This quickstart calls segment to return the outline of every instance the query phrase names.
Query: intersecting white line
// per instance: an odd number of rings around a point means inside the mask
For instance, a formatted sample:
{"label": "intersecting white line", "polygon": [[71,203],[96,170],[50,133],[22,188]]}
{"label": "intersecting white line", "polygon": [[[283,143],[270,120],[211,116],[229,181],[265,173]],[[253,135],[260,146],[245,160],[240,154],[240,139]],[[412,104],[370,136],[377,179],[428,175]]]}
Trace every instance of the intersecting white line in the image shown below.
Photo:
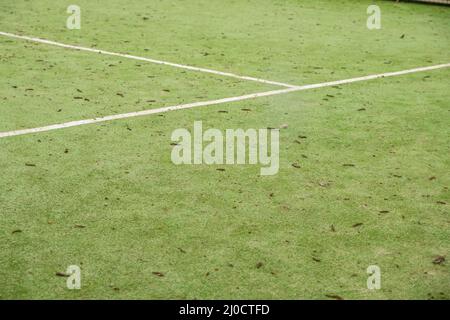
{"label": "intersecting white line", "polygon": [[0,35],[13,38],[19,39],[56,46],[64,48],[97,53],[131,59],[149,62],[151,63],[169,66],[178,68],[207,73],[223,76],[235,78],[243,80],[253,81],[267,84],[285,87],[290,88],[297,87],[294,85],[252,77],[247,76],[243,76],[231,73],[225,72],[209,69],[174,63],[165,61],[125,54],[112,52],[108,51],[85,47],[66,44],[49,40],[33,37],[24,36],[0,31]]}
{"label": "intersecting white line", "polygon": [[149,115],[184,109],[221,104],[245,100],[261,97],[278,95],[286,93],[339,85],[371,80],[381,78],[398,76],[412,73],[428,71],[450,67],[450,63],[410,69],[395,72],[391,72],[371,75],[341,80],[294,87],[290,88],[257,93],[233,97],[215,100],[191,103],[141,111],[95,118],[69,122],[41,127],[4,132],[0,132],[0,138],[29,134],[54,130],[83,125],[122,119]]}
{"label": "intersecting white line", "polygon": [[262,79],[244,76],[208,69],[179,64],[147,58],[84,47],[65,44],[44,39],[13,34],[0,31],[0,35],[40,43],[72,49],[104,54],[138,60],[185,69],[225,76],[246,80],[287,87],[287,89],[274,90],[214,100],[191,103],[127,113],[82,120],[68,122],[41,127],[4,132],[0,132],[0,138],[15,136],[48,131],[89,124],[142,116],[172,111],[226,103],[244,100],[253,99],[260,97],[277,95],[292,92],[339,85],[362,81],[366,81],[380,78],[389,77],[450,67],[450,63],[391,72],[371,75],[347,79],[307,85],[299,86]]}

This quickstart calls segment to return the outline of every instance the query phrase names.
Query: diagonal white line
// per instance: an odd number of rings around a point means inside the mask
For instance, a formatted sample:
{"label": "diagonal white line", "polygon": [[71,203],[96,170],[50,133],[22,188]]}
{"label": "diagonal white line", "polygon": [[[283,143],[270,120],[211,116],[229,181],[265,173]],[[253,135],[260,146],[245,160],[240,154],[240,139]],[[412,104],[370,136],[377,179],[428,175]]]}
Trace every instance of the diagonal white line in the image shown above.
{"label": "diagonal white line", "polygon": [[283,89],[257,93],[215,100],[178,105],[171,106],[128,113],[113,115],[102,117],[76,121],[74,121],[41,127],[28,129],[18,130],[6,132],[0,132],[0,138],[48,131],[71,127],[108,121],[142,116],[167,112],[172,111],[199,107],[226,103],[274,95],[285,93],[298,90],[295,88],[286,88],[288,89]]}
{"label": "diagonal white line", "polygon": [[48,131],[77,126],[121,119],[148,115],[162,113],[172,111],[220,104],[233,102],[261,97],[283,94],[291,92],[300,91],[333,86],[371,80],[381,78],[398,76],[408,74],[433,70],[450,67],[450,63],[404,70],[395,72],[391,72],[365,76],[341,80],[301,86],[290,88],[270,91],[251,94],[215,100],[178,105],[129,113],[113,115],[97,118],[69,122],[42,127],[4,132],[0,132],[0,138]]}
{"label": "diagonal white line", "polygon": [[450,63],[445,63],[447,64],[443,64],[435,65],[431,66],[421,67],[399,71],[383,73],[353,78],[322,83],[300,86],[298,87],[296,91],[326,87],[352,83],[356,82],[365,81],[381,78],[391,77],[403,75],[420,72],[436,70],[437,69],[448,68],[450,67]]}
{"label": "diagonal white line", "polygon": [[165,61],[142,57],[126,54],[118,53],[102,50],[79,46],[65,44],[57,42],[39,38],[18,35],[0,31],[0,35],[13,38],[21,39],[29,41],[51,45],[69,49],[84,51],[125,58],[149,62],[151,63],[169,66],[178,68],[207,73],[223,76],[235,78],[243,80],[253,81],[267,84],[291,88],[295,87],[297,86],[284,83],[262,79],[253,77],[245,76],[238,75],[236,74],[209,69],[174,63],[169,62]]}

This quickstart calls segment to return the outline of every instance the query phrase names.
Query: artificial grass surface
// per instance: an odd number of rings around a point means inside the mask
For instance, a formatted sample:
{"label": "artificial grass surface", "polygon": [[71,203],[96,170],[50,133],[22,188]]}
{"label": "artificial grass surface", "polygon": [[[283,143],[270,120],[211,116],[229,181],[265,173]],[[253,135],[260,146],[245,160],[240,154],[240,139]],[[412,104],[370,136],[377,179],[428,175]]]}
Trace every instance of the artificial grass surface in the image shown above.
{"label": "artificial grass surface", "polygon": [[75,120],[79,120],[175,105],[191,102],[209,100],[246,94],[253,92],[273,90],[279,87],[220,76],[194,72],[133,60],[56,48],[34,43],[22,42],[1,38],[3,71],[9,76],[1,78],[0,93],[3,99],[3,105],[0,109],[0,131],[14,130],[42,126]]}
{"label": "artificial grass surface", "polygon": [[[29,1],[21,0],[2,4],[0,15],[0,30],[40,37],[67,43],[132,54],[233,72],[297,84],[306,84],[348,78],[383,71],[394,71],[415,67],[449,62],[446,53],[450,51],[450,13],[447,7],[389,1],[317,0],[312,1],[286,0],[259,0],[227,1],[226,5],[220,0],[197,0],[193,1],[173,0],[154,1],[147,3],[138,0],[76,1],[82,11],[82,21],[81,30],[66,30],[67,2],[47,0]],[[366,26],[367,8],[372,3],[379,4],[382,12],[382,30],[369,31]]]}
{"label": "artificial grass surface", "polygon": [[[335,295],[348,299],[364,298],[403,299],[450,299],[448,262],[432,264],[436,256],[449,256],[449,205],[449,69],[220,105],[23,136],[0,139],[0,165],[3,169],[0,187],[0,298],[131,298],[176,299],[324,298]],[[218,2],[160,2],[152,4],[148,15],[137,1],[111,1],[105,6],[81,1],[83,29],[72,33],[64,29],[66,3],[54,8],[49,1],[3,3],[1,30],[85,45],[95,42],[98,48],[152,57],[299,84],[317,82],[433,64],[448,62],[448,8],[382,2],[383,30],[369,32],[365,27],[367,1],[259,1],[232,2],[218,10]],[[1,129],[14,129],[11,124],[41,124],[43,119],[70,121],[86,116],[132,110],[135,101],[155,97],[163,106],[202,95],[211,98],[268,90],[267,86],[155,66],[109,58],[48,47],[1,39],[2,71],[17,70],[12,78],[2,79]],[[202,120],[206,129],[289,127],[280,130],[280,172],[267,178],[259,175],[259,166],[176,166],[170,161],[172,130],[183,127],[191,129],[195,120]],[[67,66],[70,72],[35,76],[19,58],[28,59],[31,69],[42,56]],[[82,267],[82,290],[66,290],[65,279],[54,275],[73,263]],[[366,267],[379,264],[382,272],[382,290],[371,291],[366,288]],[[72,99],[78,84],[83,92],[93,90],[89,98],[99,103],[79,109]],[[33,99],[17,94],[18,88],[40,87]],[[32,101],[41,101],[37,113],[26,112]],[[144,68],[157,76],[148,87]],[[106,97],[94,90],[114,86]],[[61,106],[45,103],[44,97],[55,99]],[[88,75],[76,67],[93,68]],[[170,85],[170,96],[160,93]],[[126,87],[125,97],[115,95]],[[21,15],[30,19],[9,20]],[[54,112],[61,108],[68,113]]]}

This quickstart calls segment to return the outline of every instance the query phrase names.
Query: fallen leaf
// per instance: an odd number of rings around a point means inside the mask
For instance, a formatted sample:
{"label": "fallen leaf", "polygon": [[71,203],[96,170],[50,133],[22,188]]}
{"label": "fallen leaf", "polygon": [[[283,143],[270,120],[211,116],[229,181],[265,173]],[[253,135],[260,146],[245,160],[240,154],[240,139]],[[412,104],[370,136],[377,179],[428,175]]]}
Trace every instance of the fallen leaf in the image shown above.
{"label": "fallen leaf", "polygon": [[159,277],[164,277],[164,274],[161,272],[153,272],[151,273]]}
{"label": "fallen leaf", "polygon": [[66,273],[62,272],[56,272],[55,274],[56,276],[65,277],[69,277],[70,275]]}
{"label": "fallen leaf", "polygon": [[351,226],[353,227],[353,228],[362,226],[364,224],[362,223],[357,223]]}
{"label": "fallen leaf", "polygon": [[296,163],[294,163],[293,162],[292,167],[297,168],[301,168],[300,164]]}
{"label": "fallen leaf", "polygon": [[262,262],[258,262],[256,265],[256,269],[257,267],[258,269],[262,267],[263,265],[263,263]]}
{"label": "fallen leaf", "polygon": [[444,263],[445,261],[445,257],[443,256],[438,256],[433,260],[433,264],[437,264],[439,265]]}
{"label": "fallen leaf", "polygon": [[329,298],[331,298],[337,300],[345,300],[340,296],[332,294],[326,294],[325,296]]}
{"label": "fallen leaf", "polygon": [[13,231],[12,230],[12,234],[19,233],[23,232],[21,231],[23,230],[17,229]]}

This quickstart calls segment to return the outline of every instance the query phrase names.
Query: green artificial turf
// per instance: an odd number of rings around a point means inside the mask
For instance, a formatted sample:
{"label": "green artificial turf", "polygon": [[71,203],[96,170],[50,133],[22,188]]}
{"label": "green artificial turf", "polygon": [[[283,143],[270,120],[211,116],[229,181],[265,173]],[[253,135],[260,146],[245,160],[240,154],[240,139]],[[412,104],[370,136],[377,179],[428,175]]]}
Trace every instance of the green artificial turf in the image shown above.
{"label": "green artificial turf", "polygon": [[0,94],[2,94],[4,105],[0,110],[0,131],[4,131],[42,126],[73,120],[78,120],[169,106],[198,101],[209,100],[261,91],[266,91],[276,88],[264,84],[173,68],[133,60],[56,48],[44,45],[0,38],[4,68],[4,73],[9,76],[1,78]]}
{"label": "green artificial turf", "polygon": [[[68,299],[300,299],[450,299],[450,270],[448,261],[433,263],[438,256],[449,258],[450,245],[449,104],[450,68],[432,71],[149,116],[0,139],[0,299]],[[67,2],[19,0],[0,4],[0,31],[40,37],[47,39],[215,69],[301,85],[450,62],[450,8],[379,0],[382,11],[382,30],[366,29],[366,7],[374,1],[293,1],[257,0],[224,2],[217,0],[173,1],[77,1],[82,11],[82,30],[66,30],[65,25]],[[277,87],[124,59],[69,50],[0,36],[0,132],[107,115],[271,90]],[[203,128],[280,128],[280,171],[275,176],[260,176],[260,165],[174,165],[171,161],[171,133],[178,128],[191,128],[196,120],[203,120]],[[82,268],[82,290],[67,290],[66,278],[55,275],[74,263]],[[367,266],[378,265],[383,273],[381,290],[367,290]]]}

